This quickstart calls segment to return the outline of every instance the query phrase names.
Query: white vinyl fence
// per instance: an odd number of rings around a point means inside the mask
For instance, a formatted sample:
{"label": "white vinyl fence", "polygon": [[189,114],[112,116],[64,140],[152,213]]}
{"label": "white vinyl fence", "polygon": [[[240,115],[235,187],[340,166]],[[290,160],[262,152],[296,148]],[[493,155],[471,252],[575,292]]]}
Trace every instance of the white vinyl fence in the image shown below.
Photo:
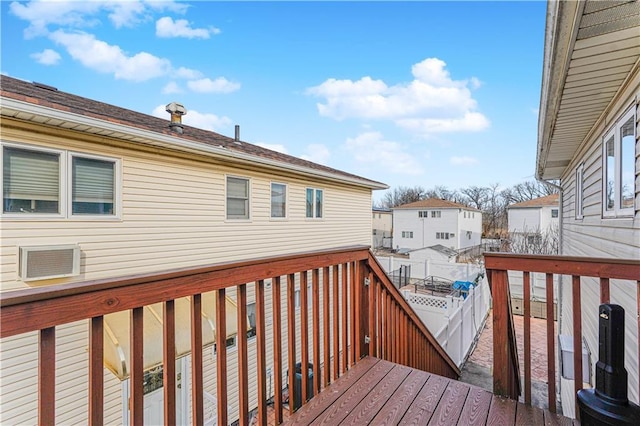
{"label": "white vinyl fence", "polygon": [[452,281],[469,281],[473,282],[479,274],[484,272],[483,266],[469,263],[455,263],[442,261],[428,260],[415,260],[400,258],[375,256],[388,274],[404,265],[410,265],[411,279],[423,279],[430,276],[440,277],[448,279]]}
{"label": "white vinyl fence", "polygon": [[486,278],[482,278],[478,286],[470,289],[466,298],[449,296],[442,297],[412,293],[408,291],[403,291],[403,295],[451,358],[459,367],[463,364],[479,335],[490,308],[490,292]]}

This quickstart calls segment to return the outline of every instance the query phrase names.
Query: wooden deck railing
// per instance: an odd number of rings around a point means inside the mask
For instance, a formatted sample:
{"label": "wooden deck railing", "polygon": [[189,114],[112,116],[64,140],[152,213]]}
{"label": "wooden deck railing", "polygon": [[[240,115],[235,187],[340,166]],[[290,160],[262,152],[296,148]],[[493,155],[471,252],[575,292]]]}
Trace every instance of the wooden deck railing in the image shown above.
{"label": "wooden deck railing", "polygon": [[[594,277],[599,283],[600,303],[610,303],[610,279],[633,280],[636,286],[633,292],[637,294],[637,302],[640,309],[640,260],[631,260],[558,256],[527,255],[496,253],[485,253],[485,265],[491,287],[493,302],[494,393],[517,399],[521,392],[518,358],[511,308],[508,274],[509,270],[523,272],[524,358],[524,385],[525,403],[531,404],[531,362],[530,281],[533,273],[545,273],[546,299],[548,397],[549,411],[556,412],[556,376],[555,365],[556,355],[554,327],[554,276],[563,275],[571,277],[573,340],[573,348],[582,348],[582,318],[581,287],[583,277]],[[573,350],[574,377],[578,378],[582,377],[582,350]],[[574,380],[576,394],[582,387],[582,380]],[[638,324],[640,332],[640,317],[638,317]]]}
{"label": "wooden deck railing", "polygon": [[[170,425],[176,424],[176,299],[189,297],[191,308],[190,324],[191,344],[191,417],[193,424],[204,424],[202,315],[204,293],[216,291],[215,333],[217,342],[224,342],[227,336],[225,305],[227,290],[235,290],[238,316],[238,330],[247,330],[247,284],[255,288],[256,314],[256,352],[257,377],[249,376],[247,333],[238,333],[236,357],[227,353],[224,343],[216,346],[216,368],[217,423],[229,424],[228,407],[229,393],[236,391],[228,386],[227,365],[229,357],[238,364],[238,388],[239,424],[248,424],[250,409],[257,408],[259,424],[266,424],[268,395],[266,390],[267,348],[267,323],[271,326],[274,385],[273,400],[276,424],[283,422],[283,389],[288,387],[289,409],[293,411],[296,360],[304,365],[313,360],[313,389],[307,389],[307,380],[302,380],[301,404],[342,375],[364,356],[371,355],[456,379],[460,372],[393,285],[366,246],[351,247],[171,271],[163,273],[20,290],[0,295],[1,322],[0,339],[35,331],[39,333],[38,398],[38,422],[42,425],[55,424],[56,326],[83,320],[89,320],[87,424],[97,425],[104,424],[103,340],[105,331],[104,315],[124,311],[130,311],[130,424],[143,425],[144,323],[143,307],[157,303],[163,303],[164,423]],[[257,396],[257,407],[249,407],[249,382]],[[296,289],[299,285],[301,310],[296,314]],[[270,280],[271,300],[265,299],[265,282]],[[306,309],[309,298],[307,287],[309,278],[311,282],[311,309]],[[265,318],[266,304],[272,305],[272,318]],[[288,370],[288,385],[283,385],[284,369]],[[296,347],[296,329],[300,334],[300,348]],[[283,365],[284,353],[288,364]]]}

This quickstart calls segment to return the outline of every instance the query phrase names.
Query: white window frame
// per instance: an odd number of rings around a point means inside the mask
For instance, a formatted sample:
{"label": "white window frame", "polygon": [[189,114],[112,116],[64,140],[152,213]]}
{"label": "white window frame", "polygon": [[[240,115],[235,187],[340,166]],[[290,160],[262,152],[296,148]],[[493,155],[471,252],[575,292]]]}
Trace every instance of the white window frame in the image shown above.
{"label": "white window frame", "polygon": [[[281,182],[271,181],[269,187],[270,195],[269,199],[270,199],[270,220],[280,221],[288,219],[289,195],[289,189],[288,184]],[[281,216],[273,216],[272,204],[273,204],[271,193],[273,185],[281,185],[285,187],[285,200],[284,216],[280,217]]]}
{"label": "white window frame", "polygon": [[[311,187],[306,187],[304,192],[305,212],[305,218],[308,220],[323,220],[325,216],[325,206],[326,200],[325,195],[325,191],[323,188]],[[313,190],[312,216],[308,216],[306,211],[307,203],[307,190]],[[322,198],[321,215],[317,217],[317,207],[316,203],[317,199],[317,194],[318,190],[322,192]]]}
{"label": "white window frame", "polygon": [[[551,211],[551,218],[555,218],[554,219],[559,217],[559,209],[557,208],[552,208]],[[554,215],[555,213],[555,217]]]}
{"label": "white window frame", "polygon": [[[90,219],[94,220],[115,218],[117,219],[121,217],[121,179],[121,167],[120,160],[115,158],[98,155],[87,154],[73,151],[68,153],[67,162],[67,180],[68,184],[67,209],[69,218],[76,220],[85,220]],[[91,159],[114,163],[114,191],[113,195],[115,207],[113,215],[85,214],[73,214],[73,196],[72,192],[73,184],[73,157]]]}
{"label": "white window frame", "polygon": [[575,212],[575,219],[579,220],[583,219],[584,215],[584,163],[581,163],[577,168],[575,177],[576,181],[575,188],[575,206],[574,204]]}
{"label": "white window frame", "polygon": [[[252,181],[250,177],[237,175],[225,174],[225,194],[224,203],[225,221],[238,222],[247,222],[251,221],[252,217]],[[228,199],[228,178],[242,179],[248,181],[248,190],[247,203],[248,213],[246,218],[229,218],[227,209]]]}
{"label": "white window frame", "polygon": [[[628,208],[621,208],[620,203],[622,184],[622,152],[621,154],[622,142],[620,139],[620,131],[623,124],[632,119],[634,134],[633,132],[634,148],[637,144],[637,139],[636,130],[637,124],[635,114],[635,108],[632,107],[619,118],[615,123],[604,135],[602,141],[602,218],[632,217],[634,213],[635,201],[635,155],[633,159],[634,163],[634,175],[632,192],[634,197],[634,202],[632,206]],[[612,210],[607,210],[607,189],[608,179],[607,160],[606,143],[611,137],[613,135],[614,145],[614,206]]]}
{"label": "white window frame", "polygon": [[[94,220],[106,221],[120,220],[122,213],[122,159],[117,157],[111,157],[67,150],[44,147],[26,144],[3,141],[0,148],[0,162],[4,163],[4,147],[59,155],[59,213],[24,213],[4,212],[4,193],[3,197],[3,205],[0,214],[3,218],[26,220],[43,219]],[[73,214],[72,203],[73,172],[72,167],[74,157],[92,159],[114,163],[114,202],[115,206],[113,214]],[[4,188],[4,169],[0,176],[0,187]]]}
{"label": "white window frame", "polygon": [[437,211],[431,211],[431,217],[434,218],[441,218],[441,211],[439,210],[435,210]]}

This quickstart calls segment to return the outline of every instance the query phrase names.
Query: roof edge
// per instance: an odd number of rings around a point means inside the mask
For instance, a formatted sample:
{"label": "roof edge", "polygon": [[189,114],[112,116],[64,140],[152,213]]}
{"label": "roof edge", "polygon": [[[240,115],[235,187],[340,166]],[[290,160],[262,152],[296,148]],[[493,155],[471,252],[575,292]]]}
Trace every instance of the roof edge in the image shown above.
{"label": "roof edge", "polygon": [[0,111],[4,108],[16,109],[39,116],[61,120],[74,122],[80,125],[95,127],[110,131],[124,133],[136,137],[157,141],[169,145],[185,152],[195,152],[210,156],[232,158],[241,163],[250,164],[258,163],[269,167],[280,168],[310,176],[319,177],[330,180],[350,184],[375,190],[389,189],[388,185],[378,182],[368,180],[364,178],[358,179],[296,165],[240,152],[229,150],[223,147],[218,147],[191,141],[118,123],[114,123],[104,120],[70,112],[17,100],[4,96],[0,96]]}

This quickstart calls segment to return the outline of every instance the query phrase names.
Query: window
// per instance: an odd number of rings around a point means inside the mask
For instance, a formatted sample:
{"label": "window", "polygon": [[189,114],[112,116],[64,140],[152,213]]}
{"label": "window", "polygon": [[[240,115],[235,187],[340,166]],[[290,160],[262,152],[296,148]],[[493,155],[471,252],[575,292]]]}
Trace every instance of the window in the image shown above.
{"label": "window", "polygon": [[584,180],[584,164],[580,164],[576,171],[576,178],[575,201],[575,219],[583,219],[583,208],[584,194],[583,190]]}
{"label": "window", "polygon": [[537,245],[541,244],[542,239],[541,235],[539,235],[535,234],[537,235],[531,235],[527,236],[527,243],[531,245]]}
{"label": "window", "polygon": [[449,239],[449,237],[453,237],[454,235],[455,234],[451,234],[444,232],[437,232],[436,235],[436,239]]}
{"label": "window", "polygon": [[100,216],[116,216],[117,182],[119,160],[69,152],[9,146],[3,146],[3,214],[51,214],[59,216]]}
{"label": "window", "polygon": [[256,320],[256,303],[252,303],[247,305],[247,314],[249,330],[247,332],[247,338],[255,337],[257,333]]}
{"label": "window", "polygon": [[402,231],[402,238],[413,238],[413,231]]}
{"label": "window", "polygon": [[271,218],[286,218],[286,196],[287,186],[284,184],[275,183],[271,183]]}
{"label": "window", "polygon": [[[301,294],[300,289],[296,289],[294,293],[294,304],[296,309],[299,309],[301,305]],[[307,307],[310,308],[312,307],[312,289],[310,283],[307,287]]]}
{"label": "window", "polygon": [[635,147],[636,143],[633,108],[623,116],[605,136],[603,140],[603,216],[610,217],[633,215],[635,190]]}
{"label": "window", "polygon": [[[236,347],[237,337],[238,336],[232,336],[227,338],[225,342],[227,350],[228,349],[232,349]],[[213,343],[213,354],[215,355],[217,352],[217,343]]]}
{"label": "window", "polygon": [[554,218],[558,218],[559,213],[558,209],[552,209],[551,212],[551,217]]}
{"label": "window", "polygon": [[429,213],[429,211],[419,211],[418,214],[419,218],[427,218]]}
{"label": "window", "polygon": [[306,218],[323,218],[323,190],[311,188],[306,188]]}
{"label": "window", "polygon": [[249,219],[249,192],[249,178],[243,178],[227,176],[227,192],[226,203],[227,219]]}
{"label": "window", "polygon": [[432,211],[431,213],[431,217],[434,218],[440,218],[441,216],[441,211]]}
{"label": "window", "polygon": [[467,218],[467,213],[468,212],[464,211],[464,218]]}

